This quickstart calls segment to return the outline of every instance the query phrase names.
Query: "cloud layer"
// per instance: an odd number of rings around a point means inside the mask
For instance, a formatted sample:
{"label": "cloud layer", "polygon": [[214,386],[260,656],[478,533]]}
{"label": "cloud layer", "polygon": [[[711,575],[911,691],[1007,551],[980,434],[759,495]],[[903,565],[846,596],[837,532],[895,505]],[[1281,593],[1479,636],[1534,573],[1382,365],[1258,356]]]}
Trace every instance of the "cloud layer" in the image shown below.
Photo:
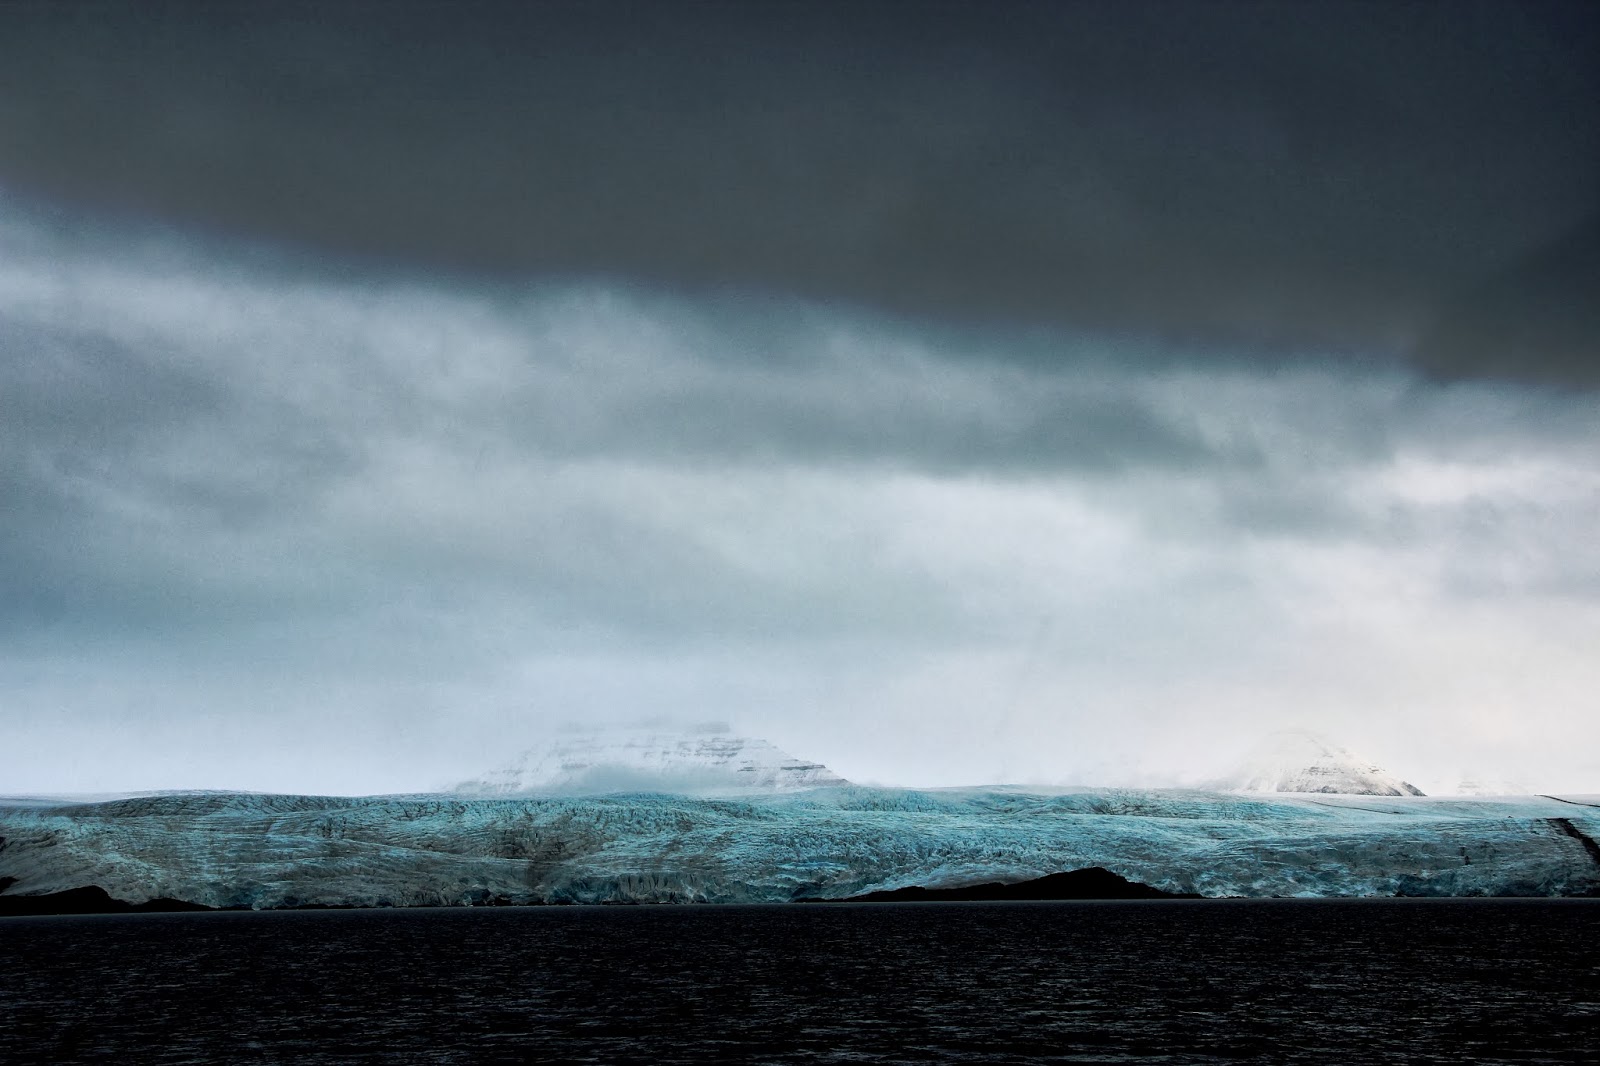
{"label": "cloud layer", "polygon": [[1190,344],[1219,362],[1296,363],[1310,356],[1399,361],[1445,380],[1483,377],[1593,388],[1600,373],[1600,198],[1596,7],[1586,3],[952,3],[438,4],[401,1],[376,5],[8,5],[0,15],[0,183],[37,197],[428,269],[697,291],[775,292],[961,324],[1089,329]]}
{"label": "cloud layer", "polygon": [[1326,361],[1271,367],[1081,330],[958,330],[773,297],[694,297],[598,283],[476,285],[324,263],[163,230],[70,226],[12,203],[0,212],[0,511],[0,682],[7,728],[0,778],[9,791],[198,786],[364,791],[425,788],[476,774],[560,722],[724,718],[855,779],[931,784],[997,780],[1105,782],[1199,780],[1271,727],[1311,725],[1427,787],[1471,769],[1555,788],[1594,787],[1600,605],[1600,412],[1593,394],[1520,386],[1434,382],[1390,368]]}

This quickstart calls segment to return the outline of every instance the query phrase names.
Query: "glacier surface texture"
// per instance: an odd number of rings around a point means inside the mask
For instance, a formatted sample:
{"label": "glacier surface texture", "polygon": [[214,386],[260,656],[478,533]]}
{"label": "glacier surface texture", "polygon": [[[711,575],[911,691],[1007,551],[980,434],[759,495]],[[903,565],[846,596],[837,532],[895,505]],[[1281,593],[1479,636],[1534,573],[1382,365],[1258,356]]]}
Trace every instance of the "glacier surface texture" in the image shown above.
{"label": "glacier surface texture", "polygon": [[35,896],[94,885],[131,904],[161,897],[218,907],[467,905],[491,903],[772,902],[844,897],[911,886],[945,887],[1025,879],[1096,866],[1166,891],[1207,896],[1600,895],[1600,805],[1596,797],[1443,798],[1221,793],[1167,790],[906,790],[842,786],[735,799],[643,793],[580,797],[474,797],[450,794],[353,798],[235,793],[161,794],[94,802],[7,801],[0,805],[0,892]]}

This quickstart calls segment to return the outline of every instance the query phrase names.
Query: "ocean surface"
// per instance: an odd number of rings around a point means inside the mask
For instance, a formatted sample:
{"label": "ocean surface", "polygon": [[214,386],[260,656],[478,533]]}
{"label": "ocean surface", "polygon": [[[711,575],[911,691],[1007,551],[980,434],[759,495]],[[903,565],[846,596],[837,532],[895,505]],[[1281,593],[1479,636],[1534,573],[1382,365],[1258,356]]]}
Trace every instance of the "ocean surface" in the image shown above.
{"label": "ocean surface", "polygon": [[1256,900],[1023,903],[505,908],[122,915],[0,919],[0,1060],[10,1063],[95,1061],[157,1063],[242,1062],[906,1063],[955,1062],[1571,1063],[1600,1061],[1600,900]]}

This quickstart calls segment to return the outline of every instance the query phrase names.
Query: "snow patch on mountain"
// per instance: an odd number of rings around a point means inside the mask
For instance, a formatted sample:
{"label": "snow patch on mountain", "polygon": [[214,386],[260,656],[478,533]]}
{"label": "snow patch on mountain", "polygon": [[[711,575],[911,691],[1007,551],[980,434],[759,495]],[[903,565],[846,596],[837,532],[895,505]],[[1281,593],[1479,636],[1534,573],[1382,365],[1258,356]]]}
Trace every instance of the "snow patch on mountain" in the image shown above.
{"label": "snow patch on mountain", "polygon": [[482,796],[529,795],[594,795],[622,792],[660,792],[695,795],[783,792],[849,784],[823,764],[794,757],[763,739],[709,731],[694,732],[630,731],[565,735],[525,750],[504,767],[456,786],[456,793]]}
{"label": "snow patch on mountain", "polygon": [[1414,785],[1393,775],[1369,760],[1363,759],[1315,734],[1298,730],[1287,730],[1272,734],[1248,756],[1244,764],[1221,785],[1228,791],[1343,794],[1387,796],[1423,796],[1423,792]]}

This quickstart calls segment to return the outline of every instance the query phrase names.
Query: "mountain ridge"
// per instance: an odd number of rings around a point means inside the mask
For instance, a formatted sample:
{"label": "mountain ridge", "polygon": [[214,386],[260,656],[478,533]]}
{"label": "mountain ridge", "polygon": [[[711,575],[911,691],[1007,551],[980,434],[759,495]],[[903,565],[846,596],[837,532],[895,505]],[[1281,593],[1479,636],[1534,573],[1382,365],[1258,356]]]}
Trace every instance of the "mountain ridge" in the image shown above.
{"label": "mountain ridge", "polygon": [[1381,766],[1306,730],[1283,730],[1272,733],[1253,749],[1246,759],[1221,786],[1227,791],[1305,793],[1401,797],[1426,795],[1420,788],[1390,773]]}
{"label": "mountain ridge", "polygon": [[681,732],[661,730],[612,731],[560,735],[528,748],[500,768],[455,786],[454,793],[475,796],[558,795],[592,795],[636,791],[701,795],[788,792],[850,784],[822,763],[796,758],[762,738],[715,730]]}

